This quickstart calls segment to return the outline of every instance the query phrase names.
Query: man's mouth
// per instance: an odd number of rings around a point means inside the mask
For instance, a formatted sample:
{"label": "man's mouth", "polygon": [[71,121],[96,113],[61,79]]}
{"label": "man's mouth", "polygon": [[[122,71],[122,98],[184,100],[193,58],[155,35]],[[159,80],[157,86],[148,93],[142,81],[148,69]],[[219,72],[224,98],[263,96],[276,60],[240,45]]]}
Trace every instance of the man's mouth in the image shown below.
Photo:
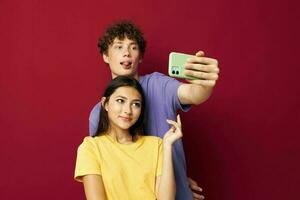
{"label": "man's mouth", "polygon": [[129,69],[131,67],[132,63],[131,61],[125,61],[120,63],[125,69]]}

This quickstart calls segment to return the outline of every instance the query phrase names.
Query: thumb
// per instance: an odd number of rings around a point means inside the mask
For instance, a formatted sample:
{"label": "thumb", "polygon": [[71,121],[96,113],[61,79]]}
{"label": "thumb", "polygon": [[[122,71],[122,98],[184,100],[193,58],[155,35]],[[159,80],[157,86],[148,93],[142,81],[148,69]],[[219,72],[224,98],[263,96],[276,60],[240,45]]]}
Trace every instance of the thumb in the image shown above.
{"label": "thumb", "polygon": [[196,54],[196,56],[200,57],[205,55],[204,51],[198,51]]}

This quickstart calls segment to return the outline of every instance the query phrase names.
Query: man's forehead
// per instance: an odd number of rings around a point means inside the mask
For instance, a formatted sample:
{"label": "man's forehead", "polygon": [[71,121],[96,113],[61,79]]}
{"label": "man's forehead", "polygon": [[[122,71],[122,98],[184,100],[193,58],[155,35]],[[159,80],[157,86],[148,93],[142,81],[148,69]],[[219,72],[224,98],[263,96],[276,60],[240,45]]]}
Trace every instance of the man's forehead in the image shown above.
{"label": "man's forehead", "polygon": [[129,39],[126,37],[124,39],[116,38],[114,39],[113,43],[122,43],[127,42],[131,44],[137,44],[137,42],[133,40]]}

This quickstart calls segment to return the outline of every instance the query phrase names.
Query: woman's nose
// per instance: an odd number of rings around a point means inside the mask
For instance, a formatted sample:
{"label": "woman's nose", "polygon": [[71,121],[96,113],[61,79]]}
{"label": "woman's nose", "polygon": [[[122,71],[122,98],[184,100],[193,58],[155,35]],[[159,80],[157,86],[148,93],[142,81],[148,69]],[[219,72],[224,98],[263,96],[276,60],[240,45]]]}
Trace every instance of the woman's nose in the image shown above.
{"label": "woman's nose", "polygon": [[124,106],[124,112],[129,115],[132,113],[131,105],[128,105]]}

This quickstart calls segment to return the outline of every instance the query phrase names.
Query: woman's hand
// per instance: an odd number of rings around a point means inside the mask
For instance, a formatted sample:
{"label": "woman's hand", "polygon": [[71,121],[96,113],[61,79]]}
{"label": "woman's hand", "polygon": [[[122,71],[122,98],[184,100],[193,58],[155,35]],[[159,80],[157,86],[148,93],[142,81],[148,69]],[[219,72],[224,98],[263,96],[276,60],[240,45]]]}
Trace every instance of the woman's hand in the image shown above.
{"label": "woman's hand", "polygon": [[167,120],[167,124],[168,123],[173,126],[165,133],[165,134],[163,138],[164,145],[173,145],[174,142],[182,137],[181,122],[180,117],[181,116],[177,115],[177,122],[172,120]]}

